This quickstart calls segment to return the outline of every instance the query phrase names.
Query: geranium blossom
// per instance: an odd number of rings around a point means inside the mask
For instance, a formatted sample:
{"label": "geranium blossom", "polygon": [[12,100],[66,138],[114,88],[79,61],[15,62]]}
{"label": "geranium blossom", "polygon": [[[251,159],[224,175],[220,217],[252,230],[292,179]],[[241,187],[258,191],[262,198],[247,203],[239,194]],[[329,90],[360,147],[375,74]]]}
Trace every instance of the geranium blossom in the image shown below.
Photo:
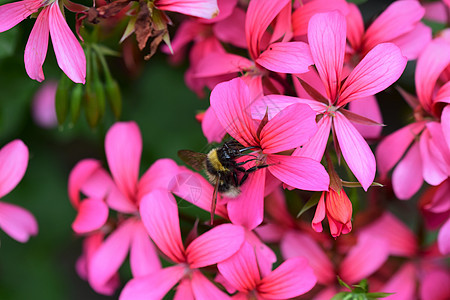
{"label": "geranium blossom", "polygon": [[259,150],[254,153],[258,155],[259,165],[268,164],[267,168],[251,173],[242,193],[238,198],[230,200],[227,205],[229,216],[233,223],[239,224],[251,229],[260,224],[263,216],[263,207],[264,185],[267,170],[274,176],[288,185],[299,189],[310,190],[328,190],[329,176],[321,164],[309,158],[280,155],[276,153],[292,149],[307,142],[316,130],[315,113],[305,104],[294,104],[287,107],[276,116],[270,119],[263,127],[259,128],[262,121],[257,122],[251,118],[251,99],[248,87],[239,77],[228,82],[222,83],[216,86],[211,95],[211,106],[223,128],[244,147],[254,147]]}
{"label": "geranium blossom", "polygon": [[70,79],[77,83],[85,83],[86,71],[86,61],[83,49],[67,24],[64,18],[59,5],[59,0],[48,1],[34,0],[25,0],[17,2],[11,3],[0,6],[0,32],[8,30],[41,8],[35,24],[30,34],[25,50],[25,67],[29,77],[40,82],[44,80],[44,74],[42,68],[47,52],[49,32],[51,37],[58,64],[59,66]]}
{"label": "geranium blossom", "polygon": [[270,95],[260,101],[273,108],[275,114],[279,110],[293,103],[305,103],[311,106],[321,117],[318,123],[318,130],[315,136],[305,145],[295,151],[293,155],[305,156],[320,160],[325,150],[330,130],[332,128],[336,138],[334,142],[336,146],[341,152],[349,167],[364,189],[367,190],[374,178],[376,169],[375,157],[366,142],[349,120],[361,119],[343,108],[346,104],[359,99],[370,96],[386,88],[398,79],[406,66],[406,58],[402,56],[398,47],[390,43],[379,44],[370,51],[347,77],[344,77],[343,70],[346,40],[346,22],[344,17],[338,12],[316,14],[311,18],[308,29],[308,38],[313,59],[319,75],[326,91],[326,96],[317,94],[318,99],[313,100],[290,97],[279,95]]}
{"label": "geranium blossom", "polygon": [[148,233],[159,248],[175,265],[153,272],[148,275],[134,278],[126,285],[120,296],[120,300],[155,299],[161,299],[175,284],[181,280],[175,297],[181,299],[225,299],[229,297],[212,284],[198,269],[218,263],[230,257],[240,249],[244,239],[244,231],[242,227],[229,224],[224,224],[214,228],[193,240],[186,248],[182,242],[181,237],[177,207],[175,199],[171,194],[163,190],[156,190],[143,197],[140,210],[143,221]]}

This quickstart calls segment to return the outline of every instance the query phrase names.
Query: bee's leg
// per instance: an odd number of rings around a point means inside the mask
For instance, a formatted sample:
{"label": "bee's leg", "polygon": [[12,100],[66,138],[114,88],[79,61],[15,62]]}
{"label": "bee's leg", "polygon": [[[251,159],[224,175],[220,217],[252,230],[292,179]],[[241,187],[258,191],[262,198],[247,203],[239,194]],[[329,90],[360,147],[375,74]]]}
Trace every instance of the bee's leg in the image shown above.
{"label": "bee's leg", "polygon": [[236,172],[233,172],[233,178],[235,185],[235,186],[239,186],[239,181],[238,176]]}
{"label": "bee's leg", "polygon": [[262,165],[258,166],[255,166],[250,168],[246,170],[244,176],[242,177],[240,182],[239,185],[240,186],[245,182],[248,177],[249,174],[258,170],[261,169],[268,167],[270,165]]}
{"label": "bee's leg", "polygon": [[252,159],[250,159],[242,162],[236,163],[236,166],[241,166],[251,161],[260,160],[256,158]]}

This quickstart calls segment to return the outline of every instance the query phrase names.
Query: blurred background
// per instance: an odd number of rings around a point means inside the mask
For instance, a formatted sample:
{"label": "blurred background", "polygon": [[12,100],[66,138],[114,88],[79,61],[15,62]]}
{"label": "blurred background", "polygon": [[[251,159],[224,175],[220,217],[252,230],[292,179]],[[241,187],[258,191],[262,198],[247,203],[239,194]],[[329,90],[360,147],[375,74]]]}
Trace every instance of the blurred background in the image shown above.
{"label": "blurred background", "polygon": [[[70,171],[77,162],[85,158],[95,158],[105,162],[104,137],[108,128],[116,121],[108,105],[105,115],[96,128],[90,129],[83,114],[75,125],[66,122],[61,126],[46,129],[37,125],[32,117],[32,102],[35,94],[41,84],[30,79],[25,72],[23,57],[25,46],[34,21],[27,19],[11,30],[0,34],[0,147],[15,139],[22,139],[29,148],[30,154],[28,169],[23,179],[15,189],[1,200],[19,205],[33,213],[39,223],[39,233],[26,244],[18,243],[0,230],[0,300],[31,299],[111,299],[119,296],[107,297],[96,294],[87,283],[79,278],[75,271],[74,265],[81,252],[81,238],[76,236],[70,227],[75,215],[75,211],[69,202],[67,194],[67,182]],[[208,108],[208,99],[199,100],[185,85],[183,75],[187,65],[171,66],[164,55],[159,52],[147,62],[139,55],[140,65],[132,72],[127,71],[121,57],[108,60],[113,75],[119,83],[123,98],[123,109],[120,121],[134,120],[140,127],[143,138],[143,153],[141,163],[141,175],[156,159],[168,157],[181,163],[176,154],[179,149],[189,149],[200,151],[208,145],[203,136],[200,125],[195,119],[195,113]],[[380,102],[387,127],[383,133],[392,132],[402,121],[398,116],[401,111],[409,111],[396,91],[391,88],[382,98]],[[45,82],[59,79],[61,75],[51,44],[44,65]],[[360,6],[367,23],[382,11],[391,1],[370,0]],[[411,72],[415,67],[409,66],[408,71],[401,79],[404,85],[413,87]],[[109,39],[115,50],[120,51],[117,41],[122,33],[118,29],[118,34]],[[69,24],[73,25],[74,17],[72,13],[67,13]],[[131,35],[130,40],[134,43],[135,38]],[[8,2],[0,0],[0,4]]]}

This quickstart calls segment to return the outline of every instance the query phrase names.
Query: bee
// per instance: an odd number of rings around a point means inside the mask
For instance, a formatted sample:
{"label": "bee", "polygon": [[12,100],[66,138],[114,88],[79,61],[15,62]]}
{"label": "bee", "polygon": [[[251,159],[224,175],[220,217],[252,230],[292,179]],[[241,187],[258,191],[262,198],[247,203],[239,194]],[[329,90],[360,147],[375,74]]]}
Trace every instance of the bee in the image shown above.
{"label": "bee", "polygon": [[[182,150],[178,151],[178,156],[186,163],[198,171],[204,170],[211,184],[215,185],[211,207],[211,226],[213,223],[214,213],[217,200],[217,193],[229,198],[236,198],[240,193],[240,187],[246,180],[249,174],[257,170],[269,166],[267,165],[257,165],[247,169],[242,166],[249,162],[257,160],[256,156],[245,153],[248,151],[257,149],[257,147],[243,147],[236,141],[225,142],[222,146],[213,149],[206,153],[197,152],[189,150]],[[245,155],[254,157],[238,163],[236,159]]]}

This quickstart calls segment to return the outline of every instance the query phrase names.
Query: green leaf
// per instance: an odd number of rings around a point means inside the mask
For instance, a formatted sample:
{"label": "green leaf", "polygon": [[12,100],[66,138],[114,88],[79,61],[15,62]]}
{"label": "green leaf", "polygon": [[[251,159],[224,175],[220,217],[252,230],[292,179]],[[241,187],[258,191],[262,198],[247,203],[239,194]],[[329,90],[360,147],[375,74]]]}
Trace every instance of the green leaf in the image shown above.
{"label": "green leaf", "polygon": [[16,45],[19,33],[18,27],[17,29],[16,27],[0,34],[0,59],[12,56],[15,52]]}
{"label": "green leaf", "polygon": [[350,291],[354,290],[346,283],[338,276],[337,277],[338,281],[341,286],[346,288],[350,290]]}
{"label": "green leaf", "polygon": [[321,196],[321,192],[316,192],[305,204],[299,212],[296,217],[298,218],[305,212],[314,206],[319,202]]}
{"label": "green leaf", "polygon": [[332,300],[342,300],[345,298],[343,297],[349,294],[348,292],[340,292],[334,296],[332,296],[334,297],[330,299]]}
{"label": "green leaf", "polygon": [[377,299],[378,298],[384,298],[394,294],[396,293],[388,293],[378,292],[376,293],[367,293],[366,296],[368,296],[368,297]]}
{"label": "green leaf", "polygon": [[367,279],[362,279],[357,285],[353,285],[354,289],[355,287],[355,292],[367,293],[368,291],[368,286]]}

